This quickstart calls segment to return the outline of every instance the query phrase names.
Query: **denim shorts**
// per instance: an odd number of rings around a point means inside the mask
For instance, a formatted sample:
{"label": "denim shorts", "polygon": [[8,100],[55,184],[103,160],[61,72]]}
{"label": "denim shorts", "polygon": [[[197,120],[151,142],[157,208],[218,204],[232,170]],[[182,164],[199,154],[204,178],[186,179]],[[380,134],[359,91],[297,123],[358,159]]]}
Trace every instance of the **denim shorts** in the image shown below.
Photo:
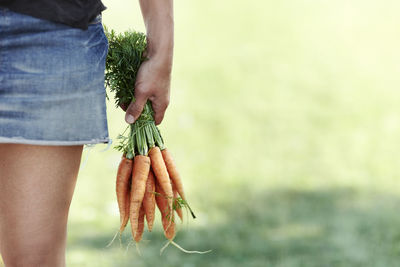
{"label": "denim shorts", "polygon": [[72,145],[106,143],[110,143],[106,112],[106,94],[104,82],[105,61],[108,49],[108,41],[105,35],[100,15],[91,22],[88,29],[84,30],[18,13],[0,7],[0,143],[13,143],[43,145]]}

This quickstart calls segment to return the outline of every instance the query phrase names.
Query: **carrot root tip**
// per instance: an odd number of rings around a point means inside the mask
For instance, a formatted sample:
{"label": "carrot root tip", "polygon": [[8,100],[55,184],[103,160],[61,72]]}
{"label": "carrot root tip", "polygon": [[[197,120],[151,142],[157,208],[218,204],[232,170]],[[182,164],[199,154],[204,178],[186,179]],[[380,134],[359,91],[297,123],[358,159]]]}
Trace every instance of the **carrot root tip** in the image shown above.
{"label": "carrot root tip", "polygon": [[106,246],[106,248],[111,246],[112,242],[113,243],[119,232],[120,231],[117,231],[112,239]]}
{"label": "carrot root tip", "polygon": [[128,251],[131,244],[135,242],[132,241],[129,241],[129,242],[126,248],[125,255],[126,255]]}
{"label": "carrot root tip", "polygon": [[185,249],[180,246],[175,242],[172,240],[170,240],[169,243],[170,243],[176,247],[180,250],[185,253],[192,254],[205,254],[210,252],[213,250],[201,251],[190,251]]}
{"label": "carrot root tip", "polygon": [[168,247],[172,240],[168,240],[166,244],[160,249],[160,256],[161,256],[164,250]]}
{"label": "carrot root tip", "polygon": [[139,246],[139,243],[137,242],[135,243],[137,252],[139,255],[140,256],[142,256]]}

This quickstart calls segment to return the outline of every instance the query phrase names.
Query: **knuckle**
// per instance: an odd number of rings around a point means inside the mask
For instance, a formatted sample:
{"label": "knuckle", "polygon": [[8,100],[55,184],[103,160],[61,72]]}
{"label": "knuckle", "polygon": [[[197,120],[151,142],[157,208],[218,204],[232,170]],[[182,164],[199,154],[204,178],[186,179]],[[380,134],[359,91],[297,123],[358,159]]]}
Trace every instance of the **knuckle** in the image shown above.
{"label": "knuckle", "polygon": [[133,103],[144,101],[147,97],[147,93],[144,91],[135,91],[134,98],[135,96],[135,102]]}
{"label": "knuckle", "polygon": [[147,83],[140,83],[135,85],[135,95],[147,95],[152,91],[152,87]]}
{"label": "knuckle", "polygon": [[127,112],[132,114],[136,114],[141,112],[143,108],[140,106],[136,104],[132,105],[129,107]]}
{"label": "knuckle", "polygon": [[143,112],[142,111],[142,107],[138,106],[134,106],[132,110],[135,114]]}
{"label": "knuckle", "polygon": [[148,86],[142,85],[143,84],[136,86],[135,89],[135,94],[146,94],[149,90]]}
{"label": "knuckle", "polygon": [[135,92],[135,102],[143,102],[146,98],[147,100],[147,96],[146,92],[143,92],[143,91],[141,92]]}
{"label": "knuckle", "polygon": [[169,102],[170,102],[168,98],[157,98],[153,99],[150,99],[154,105],[156,109],[160,110],[164,110],[169,106]]}

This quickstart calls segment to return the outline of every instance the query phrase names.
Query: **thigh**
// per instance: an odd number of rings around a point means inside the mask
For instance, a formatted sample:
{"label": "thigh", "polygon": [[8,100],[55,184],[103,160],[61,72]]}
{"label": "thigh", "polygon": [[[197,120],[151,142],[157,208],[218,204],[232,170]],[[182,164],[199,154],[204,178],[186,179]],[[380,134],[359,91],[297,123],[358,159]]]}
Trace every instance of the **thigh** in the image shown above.
{"label": "thigh", "polygon": [[54,253],[63,258],[66,235],[66,228],[69,208],[73,193],[79,168],[82,150],[82,146],[44,146],[13,144],[0,144],[0,249],[7,264],[7,257],[18,257],[14,254],[26,254],[30,250],[39,254]]}

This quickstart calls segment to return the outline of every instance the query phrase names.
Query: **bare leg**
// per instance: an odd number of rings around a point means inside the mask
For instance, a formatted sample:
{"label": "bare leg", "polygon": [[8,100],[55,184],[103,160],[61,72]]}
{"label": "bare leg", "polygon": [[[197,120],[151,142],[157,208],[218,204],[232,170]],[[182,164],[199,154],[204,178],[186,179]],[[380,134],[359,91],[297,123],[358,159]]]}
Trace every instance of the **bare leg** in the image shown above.
{"label": "bare leg", "polygon": [[82,145],[76,146],[41,146],[14,144],[0,144],[0,252],[7,267],[45,267],[49,266],[56,267],[65,266],[65,255],[67,224],[68,214],[79,168],[82,150]]}

